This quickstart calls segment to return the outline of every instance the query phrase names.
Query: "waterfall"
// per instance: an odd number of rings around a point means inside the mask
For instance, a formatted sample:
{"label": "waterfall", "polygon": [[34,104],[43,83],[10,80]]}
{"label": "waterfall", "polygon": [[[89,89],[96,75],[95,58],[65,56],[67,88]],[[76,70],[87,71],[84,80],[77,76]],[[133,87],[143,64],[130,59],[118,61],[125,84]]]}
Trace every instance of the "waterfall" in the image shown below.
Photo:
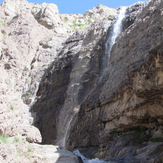
{"label": "waterfall", "polygon": [[[66,144],[66,140],[68,136],[69,130],[72,122],[75,116],[79,111],[79,106],[76,106],[72,111],[71,108],[67,107],[64,108],[68,108],[66,110],[62,110],[62,114],[60,114],[60,118],[58,126],[59,130],[58,131],[58,137],[55,143],[55,144],[60,146],[64,148],[65,148]],[[122,21],[125,16],[126,8],[128,7],[121,7],[121,8],[118,15],[117,19],[113,26],[113,30],[111,36],[112,37],[109,37],[106,44],[105,43],[106,49],[105,48],[108,59],[110,56],[110,54],[112,47],[114,44],[117,37],[122,31]],[[100,163],[104,163],[105,161],[100,160],[97,158],[90,160],[86,158],[85,159],[84,155],[82,159],[85,160],[84,163],[95,163],[93,162]],[[78,152],[80,151],[76,151],[75,153],[81,156],[83,156]],[[67,104],[66,106],[68,106]],[[64,127],[64,131],[63,129]]]}
{"label": "waterfall", "polygon": [[113,26],[113,30],[111,35],[108,39],[105,45],[105,53],[108,59],[110,58],[110,53],[114,44],[115,44],[116,39],[121,32],[122,32],[122,20],[124,19],[127,7],[121,7],[121,8],[118,15],[117,19]]}
{"label": "waterfall", "polygon": [[[115,43],[116,39],[118,36],[122,31],[122,20],[124,19],[127,7],[121,7],[121,8],[118,15],[117,19],[113,26],[113,30],[111,35],[108,39],[105,45],[105,52],[106,56],[109,60],[110,57],[110,54],[112,47]],[[100,160],[97,158],[93,159],[89,159],[85,157],[81,154],[79,150],[75,150],[74,153],[76,155],[80,157],[81,157],[81,158],[83,162],[84,163],[106,163],[106,161]],[[111,163],[110,161],[107,163]],[[100,81],[102,78],[101,76]]]}
{"label": "waterfall", "polygon": [[[64,131],[59,134],[59,138],[57,140],[55,144],[64,148],[66,148],[66,138],[67,138],[71,123],[75,116],[79,111],[80,107],[78,106],[77,106],[73,108],[72,112],[68,112],[68,114],[69,115],[65,116],[66,115],[65,113],[63,118],[62,116],[61,119],[63,119],[61,124],[60,125],[60,126],[65,126],[62,128],[63,129],[65,127]],[[66,122],[66,126],[63,125],[65,125],[65,121]]]}
{"label": "waterfall", "polygon": [[72,123],[73,118],[75,115],[74,113],[71,118],[66,127],[65,135],[64,135],[61,146],[63,146],[65,149],[66,145],[66,141],[67,135],[70,127],[71,121]]}
{"label": "waterfall", "polygon": [[[79,150],[75,150],[73,153],[78,156],[82,159],[83,163],[106,163],[106,162],[107,161],[99,160],[98,158],[92,159],[91,160],[85,157],[81,154]],[[107,162],[108,163],[109,163],[111,162]]]}

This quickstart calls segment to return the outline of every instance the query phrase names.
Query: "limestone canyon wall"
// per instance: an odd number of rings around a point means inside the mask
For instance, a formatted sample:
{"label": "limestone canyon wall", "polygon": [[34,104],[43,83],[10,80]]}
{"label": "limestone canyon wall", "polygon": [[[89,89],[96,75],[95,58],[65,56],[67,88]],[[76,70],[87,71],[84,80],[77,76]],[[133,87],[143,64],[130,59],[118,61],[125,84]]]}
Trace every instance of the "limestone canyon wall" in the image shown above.
{"label": "limestone canyon wall", "polygon": [[[162,1],[152,1],[142,9],[141,5],[135,5],[128,8],[125,19],[123,22],[123,33],[117,38],[116,43],[112,48],[111,55],[109,62],[105,65],[105,44],[108,36],[112,30],[112,25],[106,33],[102,23],[99,28],[94,27],[86,34],[82,33],[83,36],[82,41],[78,39],[69,42],[64,46],[63,51],[69,47],[64,56],[69,60],[64,62],[65,58],[61,58],[60,71],[58,71],[58,62],[53,63],[49,69],[45,74],[40,86],[38,94],[41,98],[36,103],[33,107],[33,111],[37,111],[38,119],[37,123],[43,136],[44,143],[58,143],[57,133],[60,139],[67,131],[66,124],[71,120],[71,125],[67,136],[66,147],[69,149],[80,148],[83,153],[89,157],[99,157],[103,159],[114,160],[142,161],[146,162],[156,160],[156,156],[159,157],[161,150],[158,152],[154,152],[156,148],[162,148],[161,138],[162,132],[162,115],[163,111],[162,100],[162,49]],[[75,43],[80,46],[74,53],[72,49]],[[79,107],[79,112],[75,115],[74,110]],[[75,37],[80,39],[80,33]],[[151,147],[153,151],[148,151]],[[60,133],[60,127],[63,133]],[[59,87],[63,88],[58,91]],[[144,152],[139,152],[144,149]],[[70,116],[74,119],[68,118]]]}
{"label": "limestone canyon wall", "polygon": [[[63,46],[62,45],[73,32],[78,29],[85,31],[96,21],[92,16],[97,14],[98,19],[104,19],[105,15],[109,14],[111,15],[115,15],[117,11],[104,6],[105,9],[103,11],[103,5],[100,5],[92,10],[88,11],[86,15],[75,15],[59,14],[58,7],[54,4],[48,4],[44,3],[40,5],[31,3],[24,0],[4,0],[0,6],[0,70],[1,74],[0,79],[0,142],[0,162],[11,162],[15,160],[19,162],[51,162],[59,160],[63,161],[67,156],[73,162],[78,162],[76,157],[69,152],[63,151],[58,151],[56,146],[39,146],[31,143],[42,143],[42,137],[39,130],[33,126],[35,115],[31,115],[30,106],[37,100],[36,95],[40,81],[45,71],[54,60],[58,61],[61,57],[60,52]],[[16,143],[10,144],[13,140],[17,140]],[[4,138],[8,143],[2,143]],[[101,16],[97,13],[101,10]],[[46,148],[47,153],[43,153]],[[56,154],[52,153],[56,150]]]}
{"label": "limestone canyon wall", "polygon": [[[112,48],[110,61],[106,71],[102,79],[97,84],[97,85],[81,105],[79,113],[75,120],[71,129],[68,141],[69,142],[68,146],[71,148],[82,147],[91,147],[98,148],[98,152],[95,152],[94,155],[103,158],[110,157],[110,159],[114,157],[120,160],[133,160],[137,161],[140,159],[144,162],[154,161],[155,156],[157,152],[153,152],[158,144],[154,141],[162,138],[162,131],[163,101],[162,97],[163,89],[163,33],[162,29],[163,21],[162,9],[163,7],[163,1],[151,1],[148,6],[143,9],[142,12],[137,15],[135,22],[118,37],[117,42]],[[137,145],[145,150],[143,151],[135,147]],[[162,148],[158,151],[161,153]],[[162,146],[162,142],[158,145]],[[144,143],[141,147],[142,141]],[[147,149],[152,149],[148,151]]]}
{"label": "limestone canyon wall", "polygon": [[[74,154],[54,145],[65,147],[70,150],[77,148],[87,157],[98,157],[106,161],[121,162],[152,162],[159,163],[163,158],[163,79],[163,0],[153,0],[146,2],[139,2],[127,8],[125,17],[122,23],[123,27],[123,32],[117,39],[111,51],[111,55],[109,61],[106,52],[106,44],[107,40],[111,34],[119,9],[114,9],[101,5],[87,11],[84,15],[78,14],[76,15],[60,14],[56,5],[43,3],[42,5],[30,3],[24,0],[4,0],[0,6],[0,93],[0,162],[10,162],[14,161],[25,162],[79,162],[79,160]],[[9,141],[14,143],[2,143],[1,136]],[[39,145],[35,143],[49,144],[53,145]]]}

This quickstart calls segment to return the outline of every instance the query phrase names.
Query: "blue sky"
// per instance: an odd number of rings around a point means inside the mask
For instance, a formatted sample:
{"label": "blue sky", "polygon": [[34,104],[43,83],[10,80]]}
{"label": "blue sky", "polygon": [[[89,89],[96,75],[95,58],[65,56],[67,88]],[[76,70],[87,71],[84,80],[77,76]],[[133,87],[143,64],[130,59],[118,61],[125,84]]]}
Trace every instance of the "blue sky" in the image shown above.
{"label": "blue sky", "polygon": [[[99,4],[102,4],[112,8],[116,8],[122,6],[127,6],[133,4],[139,0],[32,0],[28,0],[29,2],[38,3],[40,4],[44,2],[49,3],[53,3],[57,5],[59,9],[59,13],[76,14],[83,14],[89,9],[91,9]],[[3,0],[0,0],[0,4],[2,1]],[[146,0],[141,0],[139,1],[144,1]]]}

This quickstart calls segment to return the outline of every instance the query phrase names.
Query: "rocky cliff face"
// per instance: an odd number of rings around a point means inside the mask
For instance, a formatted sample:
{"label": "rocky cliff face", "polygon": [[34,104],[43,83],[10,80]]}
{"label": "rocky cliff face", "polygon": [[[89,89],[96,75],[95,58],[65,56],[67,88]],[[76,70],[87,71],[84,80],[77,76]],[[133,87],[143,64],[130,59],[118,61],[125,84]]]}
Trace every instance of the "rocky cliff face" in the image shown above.
{"label": "rocky cliff face", "polygon": [[[97,85],[81,105],[79,113],[75,120],[70,132],[68,142],[69,142],[68,146],[73,148],[76,147],[96,147],[100,150],[94,155],[104,158],[108,157],[111,158],[115,157],[116,161],[121,160],[136,161],[140,160],[144,162],[151,162],[155,160],[155,156],[161,153],[162,149],[156,152],[156,149],[161,148],[162,143],[154,143],[154,141],[161,141],[162,137],[162,125],[163,107],[162,103],[163,101],[162,97],[163,89],[163,57],[162,23],[162,11],[163,5],[162,1],[151,1],[148,6],[143,9],[141,13],[138,14],[134,23],[126,29],[122,35],[117,39],[117,43],[112,48],[110,61],[102,80],[98,81]],[[139,145],[139,148],[134,146]],[[141,145],[143,141],[145,143]]]}
{"label": "rocky cliff face", "polygon": [[[140,161],[148,162],[156,159],[161,154],[156,149],[161,148],[162,132],[162,48],[162,1],[152,1],[141,11],[141,5],[134,5],[128,8],[125,20],[123,22],[124,31],[120,37],[118,37],[117,42],[113,47],[110,60],[106,68],[103,64],[105,57],[105,44],[107,36],[113,30],[111,25],[107,33],[105,33],[104,27],[101,23],[99,28],[93,27],[87,34],[83,33],[83,38],[69,42],[65,45],[62,52],[66,57],[68,62],[60,58],[60,67],[58,70],[58,62],[53,64],[45,74],[40,86],[38,94],[41,97],[33,107],[33,110],[38,113],[38,125],[41,130],[44,143],[54,143],[58,133],[61,139],[66,131],[60,132],[60,128],[67,130],[65,126],[71,119],[71,128],[68,133],[66,146],[70,149],[79,148],[85,152],[88,156],[112,159],[118,161],[122,160],[135,161]],[[76,51],[72,53],[74,46],[75,42],[78,47]],[[78,114],[73,113],[76,108],[80,108]],[[80,38],[80,33],[75,38]],[[69,45],[69,51],[65,50]],[[152,148],[154,149],[151,151],[147,149]],[[57,97],[55,93],[60,94]],[[63,88],[58,91],[59,87]],[[72,120],[69,116],[74,118]],[[153,141],[160,141],[156,143]],[[50,134],[53,131],[57,131]]]}
{"label": "rocky cliff face", "polygon": [[[14,1],[10,0],[5,0],[0,6],[0,70],[1,74],[0,81],[0,93],[1,91],[0,101],[0,162],[12,162],[13,159],[22,162],[33,162],[37,161],[42,162],[52,161],[51,154],[52,154],[53,159],[63,161],[64,158],[69,157],[72,162],[77,161],[74,155],[63,151],[57,151],[57,147],[49,147],[49,154],[44,154],[43,149],[48,148],[47,147],[28,144],[32,142],[39,143],[42,143],[42,138],[38,129],[33,126],[33,118],[30,112],[30,106],[37,100],[35,95],[44,72],[54,60],[58,61],[61,56],[59,53],[63,46],[62,43],[66,41],[69,36],[78,28],[86,32],[90,25],[97,20],[90,17],[88,12],[87,16],[81,15],[69,15],[59,14],[57,6],[53,4],[48,4],[44,3],[41,5],[29,3],[24,0],[18,0]],[[108,13],[113,16],[116,14],[116,10],[111,10],[107,10],[112,12]],[[20,142],[15,144],[11,144],[15,139]],[[53,155],[53,150],[56,151],[57,155]],[[3,139],[9,143],[3,144]],[[88,23],[87,18],[92,21]],[[40,156],[36,154],[40,152]],[[76,39],[75,36],[71,39]],[[100,18],[103,19],[104,15]],[[12,137],[11,140],[8,136]],[[101,9],[100,5],[98,9]]]}
{"label": "rocky cliff face", "polygon": [[[57,144],[63,146],[65,145],[68,149],[81,148],[82,152],[89,157],[97,157],[111,161],[146,162],[159,162],[162,158],[163,145],[162,116],[163,102],[162,98],[163,90],[163,66],[162,32],[163,22],[162,18],[163,14],[163,2],[160,0],[153,0],[149,3],[137,3],[128,7],[125,19],[123,21],[123,32],[117,39],[116,43],[113,47],[111,53],[111,58],[106,65],[105,43],[112,30],[114,21],[119,9],[113,9],[100,5],[88,11],[83,15],[75,15],[59,14],[57,6],[53,4],[48,4],[44,3],[40,5],[29,3],[24,0],[5,0],[0,7],[0,61],[1,81],[0,90],[1,94],[0,99],[0,139],[7,139],[8,144],[0,143],[0,162],[10,162],[16,159],[20,162],[49,162],[53,161],[62,162],[66,159],[70,162],[78,162],[78,158],[72,154],[55,146],[43,146],[31,143]],[[32,126],[33,122],[38,128]],[[55,151],[58,155],[53,155]]]}
{"label": "rocky cliff face", "polygon": [[[108,18],[105,18],[91,25],[91,28],[86,31],[76,32],[71,36],[67,40],[64,44],[62,50],[57,54],[59,55],[58,59],[54,61],[45,73],[42,79],[37,95],[39,98],[32,108],[32,111],[37,113],[37,117],[36,124],[39,128],[42,134],[44,143],[58,143],[63,146],[62,142],[65,135],[67,129],[66,127],[69,122],[75,113],[73,109],[79,106],[87,97],[90,93],[96,86],[95,86],[102,73],[105,68],[104,62],[105,58],[104,53],[106,40],[109,34],[111,34],[112,28],[112,24],[114,21],[114,17],[110,15],[115,13],[115,9],[104,7],[105,12],[104,16],[109,15]],[[135,16],[138,11],[128,11],[126,19],[124,22],[124,28],[126,28],[134,22]],[[92,15],[88,10],[84,16],[91,16],[97,12],[97,17],[99,12],[102,13],[101,4],[92,10]],[[107,31],[108,26],[109,27],[108,34]],[[135,6],[130,7],[134,8]]]}
{"label": "rocky cliff face", "polygon": [[[73,114],[73,108],[78,106],[84,98],[88,92],[83,92],[82,99],[78,99],[78,95],[83,87],[81,83],[87,80],[82,78],[88,78],[89,76],[86,77],[85,74],[88,70],[90,66],[91,59],[94,52],[98,53],[100,55],[96,62],[99,68],[98,64],[102,64],[99,57],[103,55],[99,52],[105,44],[105,42],[101,42],[97,47],[97,43],[101,40],[101,36],[105,36],[107,28],[112,24],[113,18],[108,17],[98,21],[92,24],[90,28],[86,31],[82,29],[74,33],[64,42],[63,47],[59,52],[57,60],[53,62],[45,73],[42,79],[37,95],[37,96],[41,97],[37,101],[32,108],[32,111],[37,113],[37,124],[42,134],[44,143],[52,143],[62,145],[62,142],[65,136],[66,125],[70,120]],[[93,9],[93,13],[100,11],[105,13],[104,16],[112,14],[113,16],[116,12],[116,10],[105,7],[104,11],[100,8],[104,6],[99,5],[96,9]],[[91,79],[93,84],[95,77],[98,77],[99,70],[94,69],[94,78]],[[83,16],[88,17],[90,10]],[[107,8],[107,13],[104,12]],[[92,14],[89,15],[92,16]]]}

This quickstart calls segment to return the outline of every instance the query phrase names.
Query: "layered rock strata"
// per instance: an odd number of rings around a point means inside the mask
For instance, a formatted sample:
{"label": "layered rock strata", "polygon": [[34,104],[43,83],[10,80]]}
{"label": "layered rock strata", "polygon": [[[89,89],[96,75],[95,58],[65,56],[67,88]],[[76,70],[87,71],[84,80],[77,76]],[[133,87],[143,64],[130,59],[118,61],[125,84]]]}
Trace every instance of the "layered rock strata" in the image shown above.
{"label": "layered rock strata", "polygon": [[[90,25],[98,20],[91,18],[88,13],[87,16],[81,15],[73,15],[59,14],[58,7],[54,4],[48,4],[44,3],[40,5],[31,3],[24,0],[4,0],[0,6],[0,70],[1,74],[0,79],[0,147],[1,150],[0,155],[0,162],[11,162],[16,160],[20,162],[36,162],[34,161],[44,162],[51,161],[52,157],[59,161],[62,156],[62,151],[57,151],[56,147],[50,147],[46,146],[46,150],[53,148],[56,153],[57,157],[53,155],[53,151],[48,154],[52,156],[47,156],[47,160],[43,157],[46,155],[42,152],[40,152],[40,156],[33,155],[26,149],[30,146],[35,153],[39,153],[39,148],[45,148],[40,146],[34,150],[32,145],[30,143],[42,143],[42,137],[39,130],[33,126],[33,117],[30,112],[30,107],[36,100],[36,93],[40,82],[44,72],[55,59],[57,61],[60,56],[58,53],[62,47],[62,43],[66,41],[69,36],[77,29],[82,30],[86,32]],[[72,153],[67,154],[63,150],[63,157],[71,160],[74,162],[75,157]],[[18,145],[14,143],[11,146],[10,136],[12,139],[21,140]],[[109,14],[115,16],[117,11],[115,9],[111,10],[108,7]],[[100,5],[98,10],[94,11],[94,15],[101,9]],[[29,159],[28,153],[34,159]],[[105,18],[102,13],[100,19]],[[23,149],[20,145],[24,144]],[[4,138],[7,143],[3,142]],[[87,19],[91,19],[91,21],[87,21]]]}
{"label": "layered rock strata", "polygon": [[[44,3],[40,5],[31,3],[24,0],[4,0],[0,6],[0,70],[1,74],[0,79],[0,155],[0,162],[51,162],[55,161],[64,162],[66,158],[71,162],[78,162],[77,158],[71,153],[63,150],[57,150],[58,147],[44,146],[30,143],[42,143],[42,137],[39,130],[33,126],[33,114],[31,117],[30,107],[37,99],[36,94],[42,77],[45,71],[54,60],[58,61],[62,56],[60,50],[65,44],[62,45],[73,32],[78,29],[84,31],[86,34],[89,27],[99,19],[103,19],[107,14],[109,14],[106,20],[110,19],[109,15],[112,15],[112,19],[117,14],[117,10],[100,5],[92,11],[94,16],[99,18],[91,17],[90,11],[85,15],[75,15],[59,14],[58,7],[54,4],[48,4]],[[49,152],[48,157],[42,150]],[[101,15],[97,14],[100,10]]]}
{"label": "layered rock strata", "polygon": [[[147,7],[139,14],[138,14],[134,23],[126,29],[123,33],[117,40],[117,42],[113,47],[111,54],[110,62],[106,72],[103,78],[87,98],[81,105],[79,115],[77,116],[73,126],[71,129],[69,139],[69,146],[73,148],[76,147],[100,147],[98,152],[94,155],[105,158],[109,156],[111,158],[115,157],[117,160],[139,161],[150,162],[154,161],[157,162],[156,156],[161,156],[162,151],[161,147],[163,143],[155,143],[155,141],[161,142],[163,134],[162,127],[163,105],[163,101],[162,97],[163,91],[163,48],[162,13],[163,5],[162,1],[151,1]],[[159,147],[160,151],[156,151]],[[141,145],[143,141],[145,144]]]}
{"label": "layered rock strata", "polygon": [[[152,0],[148,3],[138,3],[131,6],[127,9],[126,17],[123,22],[123,33],[117,38],[116,43],[113,47],[111,53],[110,61],[105,65],[105,44],[108,37],[111,33],[114,21],[119,9],[113,9],[100,5],[88,11],[83,15],[76,15],[60,14],[56,5],[43,3],[41,5],[29,3],[24,0],[5,0],[0,7],[0,70],[2,74],[0,77],[0,90],[1,94],[0,99],[0,162],[12,162],[16,160],[20,162],[79,162],[78,158],[71,153],[55,146],[32,144],[30,143],[36,143],[57,144],[62,145],[64,140],[68,149],[80,148],[83,153],[89,157],[97,157],[111,161],[118,162],[122,161],[129,162],[159,162],[162,160],[163,132],[162,124],[163,112],[163,66],[163,42],[162,37],[163,17],[163,2],[160,0]],[[39,130],[31,124],[35,123]]]}
{"label": "layered rock strata", "polygon": [[[131,6],[128,10],[126,17],[123,23],[124,31],[118,38],[111,52],[111,57],[107,68],[103,65],[105,50],[106,35],[103,25],[97,30],[94,29],[89,31],[85,37],[83,34],[82,47],[79,40],[73,40],[78,42],[79,50],[72,53],[71,49],[64,53],[69,62],[65,61],[64,57],[60,59],[61,63],[58,70],[57,63],[53,63],[51,67],[46,73],[41,83],[38,95],[41,97],[33,108],[38,114],[38,125],[43,136],[44,142],[53,143],[53,138],[57,140],[57,134],[60,124],[64,125],[67,114],[72,116],[74,108],[80,108],[79,113],[75,115],[71,123],[71,128],[68,135],[66,146],[70,149],[79,148],[89,156],[118,161],[122,160],[135,161],[155,161],[159,158],[162,150],[158,152],[157,148],[161,149],[162,143],[162,96],[162,18],[162,1],[151,1],[144,9],[136,10],[137,6]],[[57,90],[58,97],[52,90],[59,88],[55,81],[61,77],[60,85],[62,89]],[[52,134],[47,134],[55,128],[57,132]],[[111,31],[112,25],[108,31],[108,36]],[[65,45],[63,51],[67,50],[67,45]],[[150,152],[148,148],[154,148]],[[46,129],[47,123],[50,128]],[[58,114],[60,118],[55,119]],[[155,133],[160,133],[157,137]],[[159,144],[154,142],[159,140]],[[69,47],[71,47],[72,42],[71,41]],[[60,101],[62,102],[57,102],[56,99]],[[84,148],[89,148],[91,152],[87,149]],[[58,106],[53,108],[57,104]]]}

